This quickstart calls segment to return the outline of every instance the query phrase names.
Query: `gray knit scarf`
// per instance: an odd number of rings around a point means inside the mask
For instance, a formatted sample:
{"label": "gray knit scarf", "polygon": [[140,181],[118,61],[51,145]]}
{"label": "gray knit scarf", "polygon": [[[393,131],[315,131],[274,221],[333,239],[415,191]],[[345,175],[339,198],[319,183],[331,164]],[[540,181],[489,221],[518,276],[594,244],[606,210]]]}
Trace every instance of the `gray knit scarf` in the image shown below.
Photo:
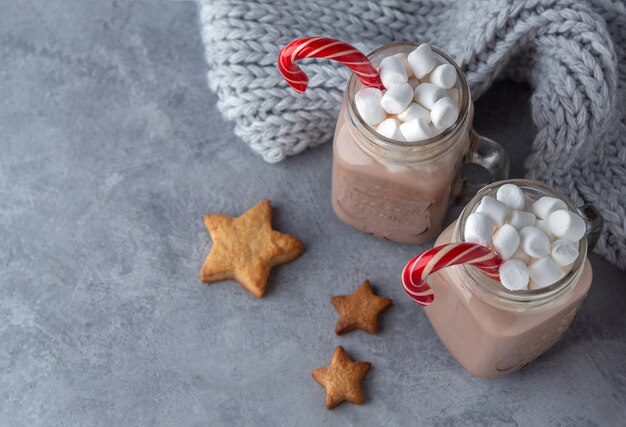
{"label": "gray knit scarf", "polygon": [[569,195],[576,204],[592,202],[607,221],[596,251],[621,268],[626,268],[626,23],[626,9],[623,0],[531,0],[527,1],[473,0],[412,1],[408,0],[200,0],[200,16],[208,66],[209,87],[219,95],[218,107],[225,117],[235,122],[235,133],[269,162],[278,162],[309,147],[331,141],[349,70],[332,62],[314,61],[307,63],[306,71],[310,78],[309,88],[304,95],[298,95],[285,84],[275,65],[280,47],[296,38],[317,35],[337,38],[353,44],[366,52],[386,43],[405,40],[427,42],[449,53],[464,70],[474,98],[478,97],[500,76],[528,82],[532,87],[532,116],[538,130],[527,165],[527,177],[548,183]]}

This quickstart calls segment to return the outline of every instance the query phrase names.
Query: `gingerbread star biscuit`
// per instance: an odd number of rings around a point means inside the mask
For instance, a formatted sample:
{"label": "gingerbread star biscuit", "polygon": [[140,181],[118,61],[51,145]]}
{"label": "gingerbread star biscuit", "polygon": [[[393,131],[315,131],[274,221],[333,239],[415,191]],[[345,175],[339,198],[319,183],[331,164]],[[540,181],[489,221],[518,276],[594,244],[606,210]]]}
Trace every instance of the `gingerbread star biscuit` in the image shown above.
{"label": "gingerbread star biscuit", "polygon": [[326,389],[326,408],[330,410],[345,400],[357,404],[362,404],[365,400],[360,385],[361,381],[371,367],[371,363],[367,362],[358,362],[352,361],[341,345],[335,349],[331,362],[329,366],[316,369],[312,372],[312,377],[322,386]]}
{"label": "gingerbread star biscuit", "polygon": [[365,331],[371,334],[376,334],[378,315],[392,305],[391,299],[374,294],[369,281],[365,280],[352,295],[340,296],[335,296],[331,298],[331,302],[340,315],[336,325],[336,334],[341,335],[357,328]]}
{"label": "gingerbread star biscuit", "polygon": [[300,241],[289,235],[273,230],[271,224],[271,201],[263,200],[236,219],[220,214],[204,215],[204,221],[213,241],[213,246],[200,272],[201,282],[210,283],[231,279],[238,281],[245,289],[258,298],[262,297],[266,290],[269,274],[272,267],[289,262],[295,259],[304,251],[304,247]]}

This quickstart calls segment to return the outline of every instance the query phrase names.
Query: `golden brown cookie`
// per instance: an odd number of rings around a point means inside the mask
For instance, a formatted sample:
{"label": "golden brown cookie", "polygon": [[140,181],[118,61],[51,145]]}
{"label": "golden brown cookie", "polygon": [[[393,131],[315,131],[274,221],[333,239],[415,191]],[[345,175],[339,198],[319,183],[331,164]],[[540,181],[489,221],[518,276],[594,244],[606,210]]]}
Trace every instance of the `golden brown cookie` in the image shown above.
{"label": "golden brown cookie", "polygon": [[340,315],[336,325],[336,334],[341,335],[357,328],[373,334],[377,333],[377,316],[393,304],[391,299],[374,294],[369,281],[365,280],[360,286],[352,295],[340,296],[332,296],[331,302]]}
{"label": "golden brown cookie", "polygon": [[352,361],[341,345],[335,349],[331,362],[329,366],[316,369],[312,372],[312,377],[321,385],[326,389],[326,408],[330,410],[345,400],[357,404],[362,404],[365,400],[360,385],[362,379],[371,367],[371,363],[367,362],[358,362]]}
{"label": "golden brown cookie", "polygon": [[204,215],[204,221],[213,241],[213,246],[200,272],[200,278],[202,282],[211,283],[230,279],[234,279],[253,295],[260,298],[266,291],[269,274],[272,267],[289,262],[295,259],[304,251],[304,247],[300,241],[289,235],[273,230],[271,224],[272,211],[270,200],[263,200],[236,219],[220,214]]}

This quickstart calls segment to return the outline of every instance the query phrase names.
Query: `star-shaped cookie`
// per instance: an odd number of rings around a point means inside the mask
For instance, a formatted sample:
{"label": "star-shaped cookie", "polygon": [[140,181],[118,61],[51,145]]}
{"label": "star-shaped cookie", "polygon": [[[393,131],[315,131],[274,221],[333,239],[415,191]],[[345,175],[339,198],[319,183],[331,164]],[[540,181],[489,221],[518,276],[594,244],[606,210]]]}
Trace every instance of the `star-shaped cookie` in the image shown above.
{"label": "star-shaped cookie", "polygon": [[369,280],[365,280],[352,295],[340,296],[332,296],[331,302],[340,315],[336,325],[336,334],[340,335],[358,328],[363,330],[371,334],[376,334],[378,315],[391,306],[392,300],[388,298],[379,296],[373,293]]}
{"label": "star-shaped cookie", "polygon": [[236,219],[220,214],[210,214],[204,216],[204,221],[213,241],[213,246],[200,272],[201,282],[210,283],[234,279],[253,295],[259,298],[263,296],[266,290],[269,275],[272,267],[289,262],[295,259],[304,251],[304,247],[300,241],[289,235],[273,230],[271,224],[272,213],[270,200],[263,200]]}
{"label": "star-shaped cookie", "polygon": [[316,369],[312,372],[312,377],[322,386],[326,389],[326,408],[330,410],[345,400],[357,404],[362,404],[365,400],[360,385],[362,379],[368,371],[371,365],[369,362],[358,362],[352,361],[342,346],[338,346],[335,350],[331,362],[329,366]]}

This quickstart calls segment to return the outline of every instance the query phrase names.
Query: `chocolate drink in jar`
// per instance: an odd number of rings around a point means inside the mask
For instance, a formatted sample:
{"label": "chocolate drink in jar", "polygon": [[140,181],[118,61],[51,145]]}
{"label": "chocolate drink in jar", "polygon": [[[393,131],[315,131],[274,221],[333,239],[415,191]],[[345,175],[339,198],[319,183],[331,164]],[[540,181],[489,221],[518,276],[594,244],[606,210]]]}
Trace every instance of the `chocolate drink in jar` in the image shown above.
{"label": "chocolate drink in jar", "polygon": [[333,161],[332,206],[338,217],[348,225],[377,237],[403,243],[420,244],[433,239],[441,230],[444,219],[452,204],[463,194],[472,194],[480,185],[471,185],[463,181],[461,173],[463,163],[472,162],[487,168],[495,179],[505,179],[508,173],[508,157],[500,145],[478,135],[472,130],[473,106],[464,76],[453,60],[443,53],[424,44],[394,43],[379,48],[366,57],[351,46],[327,38],[307,38],[295,41],[285,47],[279,57],[279,68],[288,83],[301,93],[306,87],[306,77],[293,61],[310,56],[338,60],[355,70],[348,84],[338,119],[334,138]]}
{"label": "chocolate drink in jar", "polygon": [[[586,255],[593,248],[603,222],[594,208],[588,205],[578,208],[566,197],[554,189],[539,182],[527,180],[510,180],[491,184],[480,191],[468,204],[457,220],[443,231],[435,243],[436,247],[411,260],[403,270],[403,285],[409,296],[425,307],[428,319],[444,345],[466,370],[481,378],[496,378],[514,372],[530,363],[552,347],[567,330],[586,297],[592,281],[592,269]],[[514,208],[496,200],[498,190],[511,186],[519,188],[524,195],[525,208]],[[515,229],[505,242],[497,236],[509,227]],[[483,216],[487,227],[474,220],[477,215]],[[520,216],[526,216],[527,220],[519,221]],[[523,212],[529,215],[520,215],[514,212]],[[489,210],[482,209],[488,204]]]}
{"label": "chocolate drink in jar", "polygon": [[[394,43],[378,49],[368,56],[375,66],[381,65],[381,76],[386,77],[382,65],[390,58],[407,59],[407,84],[415,87],[413,97],[402,113],[389,114],[394,105],[385,110],[385,119],[378,125],[366,107],[359,108],[359,94],[364,88],[357,79],[352,78],[348,85],[338,120],[334,139],[332,204],[335,212],[342,221],[369,234],[397,242],[418,244],[433,240],[440,232],[447,212],[463,190],[462,165],[466,162],[474,162],[489,167],[496,179],[504,179],[508,172],[508,158],[499,145],[476,134],[471,127],[474,110],[464,75],[452,60],[442,52],[424,45],[408,43]],[[411,57],[417,51],[424,51],[430,54],[433,68],[426,67],[417,79],[410,63],[424,64],[428,59]],[[439,107],[449,101],[455,110],[452,121],[438,120]],[[452,72],[453,78],[443,82],[431,76],[442,67]],[[388,83],[389,88],[382,92],[382,104],[392,88],[404,83]],[[483,160],[486,153],[499,160],[488,166]]]}

